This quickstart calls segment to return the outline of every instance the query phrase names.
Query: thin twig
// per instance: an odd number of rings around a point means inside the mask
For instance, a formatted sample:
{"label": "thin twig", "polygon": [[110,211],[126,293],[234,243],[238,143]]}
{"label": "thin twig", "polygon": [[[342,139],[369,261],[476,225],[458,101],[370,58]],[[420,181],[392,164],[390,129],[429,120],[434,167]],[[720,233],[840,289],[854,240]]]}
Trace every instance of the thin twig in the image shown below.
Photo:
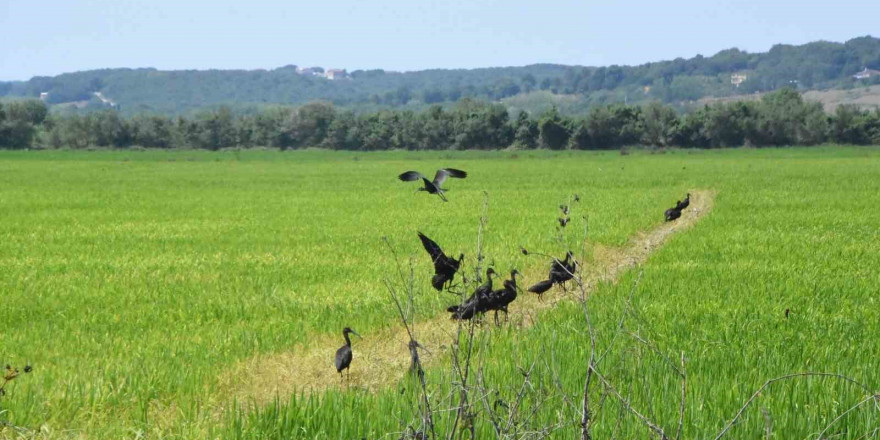
{"label": "thin twig", "polygon": [[772,420],[770,416],[769,412],[765,407],[761,407],[762,414],[764,418],[765,422],[765,440],[770,440],[772,433]]}
{"label": "thin twig", "polygon": [[683,429],[683,425],[685,417],[686,394],[687,386],[687,377],[685,367],[685,359],[684,352],[681,352],[681,376],[682,380],[681,389],[681,398],[679,411],[678,430],[677,428],[676,439],[681,440]]}
{"label": "thin twig", "polygon": [[[587,364],[582,400],[581,429],[581,440],[592,440],[590,431],[591,423],[591,419],[589,393],[596,356],[596,341],[595,332],[591,320],[587,300],[588,298],[583,277],[583,267],[575,262],[575,271],[577,274],[570,273],[562,264],[558,264],[575,279],[580,292],[580,300],[587,327],[590,343],[590,352]],[[584,259],[586,255],[586,245],[588,230],[588,225],[585,221],[584,230],[584,237],[582,241],[582,247],[581,258]]]}
{"label": "thin twig", "polygon": [[[432,437],[436,438],[435,425],[433,419],[429,395],[424,375],[424,371],[416,351],[420,345],[415,338],[413,331],[406,314],[401,305],[395,290],[387,278],[385,284],[393,300],[405,329],[409,338],[408,345],[415,353],[412,357],[414,367],[419,380],[424,408],[422,424],[427,424],[431,432]],[[410,280],[407,291],[408,301],[408,307],[410,316],[414,316],[413,308],[414,306],[414,266],[412,262],[410,264]],[[382,237],[391,252],[398,269],[398,273],[406,286],[407,284],[405,281],[399,260],[395,251],[387,239],[387,237]]]}
{"label": "thin twig", "polygon": [[636,280],[631,288],[622,313],[618,323],[617,330],[603,353],[596,359],[596,365],[600,364],[613,347],[618,337],[622,332],[625,319],[631,307],[634,294],[642,278],[643,270],[640,270]]}
{"label": "thin twig", "polygon": [[785,375],[766,381],[744,404],[733,418],[714,439],[717,440],[724,436],[742,415],[751,404],[762,392],[766,388],[776,382],[797,378],[808,377],[825,377],[839,379],[858,386],[868,393],[873,394],[868,387],[852,378],[836,373],[808,372],[803,372]]}
{"label": "thin twig", "polygon": [[820,440],[824,438],[824,434],[838,421],[851,412],[859,408],[864,404],[873,400],[877,397],[873,395],[869,395],[862,400],[845,411],[833,420],[821,431],[817,437]]}
{"label": "thin twig", "polygon": [[625,408],[643,422],[646,426],[657,434],[663,440],[670,440],[662,428],[635,409],[632,406],[629,400],[620,395],[618,391],[613,386],[609,381],[597,371],[594,371],[596,376],[602,383],[619,402],[624,405]]}

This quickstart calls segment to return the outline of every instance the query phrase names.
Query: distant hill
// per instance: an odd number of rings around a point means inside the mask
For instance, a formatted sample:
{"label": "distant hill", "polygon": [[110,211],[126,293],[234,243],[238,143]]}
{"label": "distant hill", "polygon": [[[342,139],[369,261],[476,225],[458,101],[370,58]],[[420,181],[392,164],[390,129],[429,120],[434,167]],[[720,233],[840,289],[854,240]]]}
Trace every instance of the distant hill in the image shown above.
{"label": "distant hill", "polygon": [[806,90],[846,88],[862,84],[880,84],[880,73],[859,80],[853,76],[865,69],[880,69],[880,39],[866,36],[839,43],[819,41],[798,46],[780,44],[763,53],[750,53],[736,49],[724,50],[710,57],[701,56],[630,66],[593,67],[540,64],[518,67],[467,69],[439,69],[409,72],[396,72],[377,70],[347,72],[336,70],[331,73],[320,68],[301,68],[291,65],[271,70],[206,70],[162,71],[150,68],[132,69],[105,69],[63,74],[52,77],[35,77],[27,81],[0,82],[0,99],[28,97],[45,99],[57,111],[80,111],[115,106],[128,114],[146,112],[182,114],[226,104],[239,113],[275,105],[295,105],[321,99],[354,110],[374,110],[378,108],[421,108],[428,105],[454,102],[465,96],[504,102],[509,106],[532,110],[550,105],[560,96],[561,110],[570,113],[582,113],[595,104],[660,100],[669,103],[693,102],[701,99],[733,97],[774,90],[786,86]]}

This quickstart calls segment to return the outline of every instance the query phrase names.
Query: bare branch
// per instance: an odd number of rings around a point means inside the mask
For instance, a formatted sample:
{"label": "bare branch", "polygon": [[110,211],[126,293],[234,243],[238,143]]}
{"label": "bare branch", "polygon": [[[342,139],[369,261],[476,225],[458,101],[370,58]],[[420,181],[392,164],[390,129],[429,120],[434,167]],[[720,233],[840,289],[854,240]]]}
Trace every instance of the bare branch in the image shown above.
{"label": "bare branch", "polygon": [[820,440],[824,438],[824,434],[838,421],[851,412],[857,409],[863,405],[878,397],[874,395],[869,395],[862,400],[845,411],[833,420],[821,431],[817,437]]}
{"label": "bare branch", "polygon": [[594,371],[596,376],[615,398],[631,413],[644,423],[648,428],[656,433],[663,440],[669,440],[669,439],[664,430],[634,408],[633,408],[628,399],[624,398],[613,386],[610,382],[605,379],[598,371]]}
{"label": "bare branch", "polygon": [[682,380],[681,389],[681,396],[679,416],[677,433],[676,434],[676,439],[681,440],[683,429],[683,425],[685,417],[686,394],[687,386],[687,379],[685,367],[685,360],[684,351],[681,354],[681,369],[680,371]]}
{"label": "bare branch", "polygon": [[761,407],[761,411],[765,421],[765,440],[770,440],[772,433],[772,420],[770,416],[769,412],[765,407]]}
{"label": "bare branch", "polygon": [[802,372],[782,376],[766,381],[744,404],[733,418],[714,439],[717,440],[725,435],[762,391],[771,385],[776,382],[797,378],[810,377],[821,377],[838,379],[850,383],[859,387],[868,393],[873,394],[869,388],[863,384],[849,377],[835,373],[809,372]]}

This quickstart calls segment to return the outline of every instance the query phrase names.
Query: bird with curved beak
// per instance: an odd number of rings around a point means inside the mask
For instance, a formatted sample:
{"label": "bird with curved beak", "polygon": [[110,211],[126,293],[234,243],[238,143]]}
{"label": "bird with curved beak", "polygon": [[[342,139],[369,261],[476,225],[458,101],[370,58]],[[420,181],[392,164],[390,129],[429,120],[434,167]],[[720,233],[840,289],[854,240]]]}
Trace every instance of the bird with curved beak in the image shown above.
{"label": "bird with curved beak", "polygon": [[335,358],[335,366],[342,379],[342,371],[349,368],[353,358],[353,353],[351,345],[351,341],[349,336],[350,332],[360,337],[362,336],[348,326],[343,329],[343,335],[346,343],[336,351]]}
{"label": "bird with curved beak", "polygon": [[573,260],[573,253],[568,251],[564,260],[561,261],[554,257],[549,274],[548,279],[539,282],[529,288],[528,291],[538,294],[539,301],[543,299],[542,295],[551,288],[554,284],[558,284],[564,288],[564,283],[572,279],[577,268],[577,262]]}
{"label": "bird with curved beak", "polygon": [[483,284],[476,288],[472,295],[465,300],[460,304],[449,306],[446,310],[452,314],[452,318],[460,320],[470,320],[476,315],[484,313],[488,309],[490,295],[491,297],[493,283],[492,278],[495,274],[494,268],[490,267],[486,270],[486,280]]}
{"label": "bird with curved beak", "polygon": [[518,291],[521,291],[516,282],[516,277],[523,275],[516,269],[512,269],[510,273],[510,279],[503,282],[504,288],[492,292],[488,301],[488,310],[494,310],[494,319],[497,326],[498,324],[498,312],[502,310],[505,314],[505,321],[508,321],[508,305],[514,301],[517,297]]}
{"label": "bird with curved beak", "polygon": [[690,193],[686,193],[686,198],[682,201],[677,201],[677,202],[674,208],[676,210],[681,211],[685,209],[689,206],[690,202]]}

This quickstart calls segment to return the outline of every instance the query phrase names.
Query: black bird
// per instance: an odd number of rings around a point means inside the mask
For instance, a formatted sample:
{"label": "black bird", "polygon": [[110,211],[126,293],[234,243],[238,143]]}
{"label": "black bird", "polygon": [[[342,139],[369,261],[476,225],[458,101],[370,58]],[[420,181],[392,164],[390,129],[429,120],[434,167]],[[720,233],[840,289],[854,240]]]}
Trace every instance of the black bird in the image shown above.
{"label": "black bird", "polygon": [[567,217],[559,217],[558,220],[560,227],[565,228],[568,223],[571,220]]}
{"label": "black bird", "polygon": [[550,280],[561,285],[569,280],[573,279],[576,268],[576,263],[573,259],[573,253],[568,250],[565,260],[560,261],[556,258],[551,266],[550,274]]}
{"label": "black bird", "polygon": [[554,284],[553,280],[549,279],[547,280],[543,280],[530,287],[527,291],[538,294],[540,299],[542,298],[541,295],[550,289]]}
{"label": "black bird", "polygon": [[460,256],[458,260],[448,257],[442,250],[438,244],[420,232],[417,233],[425,249],[431,257],[434,264],[434,269],[435,273],[432,279],[432,285],[436,290],[441,291],[447,282],[451,282],[459,268],[464,256],[463,252]]}
{"label": "black bird", "polygon": [[494,269],[490,267],[486,272],[487,279],[483,284],[476,288],[472,295],[465,300],[462,304],[449,306],[446,310],[452,314],[452,318],[462,320],[468,320],[473,318],[476,314],[483,313],[487,310],[489,298],[492,293],[493,282],[492,277],[495,273]]}
{"label": "black bird", "polygon": [[335,358],[335,367],[342,378],[342,371],[348,369],[353,359],[353,355],[349,333],[353,333],[360,337],[360,335],[349,327],[345,327],[343,330],[343,335],[346,343],[336,351]]}
{"label": "black bird", "polygon": [[563,204],[564,205],[560,205],[559,207],[563,214],[566,216],[569,214],[569,208],[568,206]]}
{"label": "black bird", "polygon": [[529,288],[528,291],[538,294],[540,299],[542,294],[549,290],[555,284],[561,285],[574,277],[574,273],[576,269],[576,263],[573,259],[573,253],[568,251],[564,260],[561,261],[555,258],[551,266],[548,279],[539,282]]}
{"label": "black bird", "polygon": [[510,279],[503,282],[504,288],[499,290],[493,291],[488,302],[488,310],[495,310],[495,323],[498,324],[498,311],[503,311],[505,314],[505,319],[507,321],[508,305],[516,299],[519,288],[516,283],[516,276],[521,275],[516,269],[513,269],[510,274]]}
{"label": "black bird", "polygon": [[440,188],[448,177],[459,178],[466,178],[468,174],[464,171],[451,168],[437,170],[433,181],[429,181],[424,175],[416,171],[408,171],[399,175],[400,181],[416,181],[420,179],[424,182],[424,187],[419,188],[418,191],[426,191],[430,194],[436,194],[444,201],[448,201],[444,193],[448,189]]}
{"label": "black bird", "polygon": [[671,208],[665,211],[664,215],[665,217],[665,221],[668,222],[673,221],[677,219],[681,216],[681,210],[676,208]]}
{"label": "black bird", "polygon": [[492,291],[493,286],[493,282],[492,277],[497,274],[492,267],[488,267],[486,271],[486,276],[487,278],[485,282],[477,288],[468,300],[478,297],[487,297]]}
{"label": "black bird", "polygon": [[678,201],[676,204],[675,209],[680,211],[685,209],[689,206],[690,200],[690,195],[691,194],[687,193],[686,198],[682,201]]}
{"label": "black bird", "polygon": [[580,200],[580,196],[577,194],[576,193],[573,197],[573,199],[575,202],[579,202]]}

